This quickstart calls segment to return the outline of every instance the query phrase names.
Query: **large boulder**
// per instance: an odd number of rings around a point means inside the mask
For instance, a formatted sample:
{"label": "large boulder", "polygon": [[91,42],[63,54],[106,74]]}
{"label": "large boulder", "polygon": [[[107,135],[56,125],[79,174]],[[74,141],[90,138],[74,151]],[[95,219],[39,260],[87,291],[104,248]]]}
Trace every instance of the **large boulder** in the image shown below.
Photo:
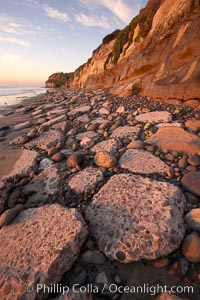
{"label": "large boulder", "polygon": [[151,153],[150,152],[139,149],[129,149],[124,153],[120,159],[119,163],[121,167],[122,168],[127,169],[132,172],[144,174],[150,174],[155,173],[162,174],[162,175],[166,174],[169,169],[169,166],[164,163],[161,159],[155,156]]}
{"label": "large boulder", "polygon": [[69,111],[71,112],[68,112],[68,116],[72,116],[76,115],[80,113],[85,113],[89,111],[91,107],[88,105],[84,105],[86,106],[79,106]]}
{"label": "large boulder", "polygon": [[165,127],[163,128],[159,128],[157,132],[150,137],[146,139],[146,142],[150,144],[154,144],[156,145],[164,151],[173,150],[181,152],[185,152],[189,154],[199,154],[200,152],[200,138],[197,136],[186,131],[182,128],[172,127]]}
{"label": "large boulder", "polygon": [[46,299],[49,293],[43,293],[43,289],[39,288],[44,284],[48,285],[56,283],[60,281],[64,273],[69,270],[79,254],[80,248],[85,240],[87,235],[87,226],[82,217],[75,209],[67,209],[56,204],[56,205],[45,206],[38,208],[32,208],[21,212],[9,226],[3,227],[0,231],[0,298],[3,299],[36,299]]}
{"label": "large boulder", "polygon": [[112,138],[121,138],[119,139],[128,138],[133,138],[137,136],[140,130],[138,127],[134,126],[130,126],[126,125],[127,126],[121,126],[115,129],[112,134],[111,137]]}
{"label": "large boulder", "polygon": [[137,120],[144,123],[149,122],[153,123],[153,122],[157,123],[170,122],[172,119],[172,117],[170,113],[166,111],[153,111],[155,112],[150,112],[141,114],[137,116],[136,115],[136,120]]}
{"label": "large boulder", "polygon": [[61,142],[63,138],[63,136],[59,131],[55,130],[50,130],[48,131],[43,133],[38,137],[29,141],[25,145],[26,148],[31,149],[35,147],[39,149],[47,151],[54,146],[59,142]]}
{"label": "large boulder", "polygon": [[78,194],[82,194],[92,192],[93,189],[95,189],[96,185],[103,180],[103,173],[100,169],[92,167],[89,167],[79,172],[75,175],[69,180],[69,187],[73,190]]}
{"label": "large boulder", "polygon": [[116,154],[117,150],[121,145],[120,141],[118,140],[112,139],[108,139],[103,141],[99,143],[98,142],[95,146],[94,145],[91,149],[92,152],[97,153],[102,151],[106,151],[113,154]]}
{"label": "large boulder", "polygon": [[90,225],[92,234],[97,240],[100,250],[106,254],[111,260],[115,259],[125,263],[146,259],[151,260],[167,255],[178,248],[184,236],[185,231],[183,217],[183,212],[186,202],[184,196],[179,188],[165,182],[160,182],[139,176],[128,174],[121,174],[119,175],[114,175],[100,190],[94,197],[86,212],[86,217]]}
{"label": "large boulder", "polygon": [[23,192],[28,196],[29,196],[27,201],[26,204],[29,205],[38,205],[39,203],[43,203],[43,205],[48,198],[48,197],[55,194],[58,194],[60,189],[60,177],[57,166],[56,165],[52,165],[44,170],[29,183],[24,187]]}

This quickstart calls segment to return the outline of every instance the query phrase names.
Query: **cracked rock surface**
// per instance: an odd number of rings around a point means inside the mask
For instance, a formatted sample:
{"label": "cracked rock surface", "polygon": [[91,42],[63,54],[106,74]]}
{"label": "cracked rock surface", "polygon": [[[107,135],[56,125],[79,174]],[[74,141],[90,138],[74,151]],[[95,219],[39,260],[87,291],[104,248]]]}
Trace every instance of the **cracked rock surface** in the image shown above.
{"label": "cracked rock surface", "polygon": [[137,261],[143,259],[155,259],[168,254],[178,247],[181,242],[185,232],[184,224],[182,216],[186,201],[180,189],[174,186],[164,182],[151,181],[150,179],[139,176],[127,174],[122,174],[118,175],[114,175],[100,190],[94,197],[93,201],[87,210],[86,217],[90,225],[92,233],[97,239],[100,250],[104,252],[110,259],[114,259],[125,262]]}
{"label": "cracked rock surface", "polygon": [[[56,283],[61,279],[63,274],[70,268],[80,252],[80,248],[87,236],[87,226],[79,213],[74,209],[67,209],[56,204],[37,208],[32,208],[21,212],[12,223],[0,230],[0,285],[2,287],[0,293],[1,299],[16,299],[25,295],[31,299],[35,299],[36,295],[35,287],[38,282],[42,284]],[[37,294],[37,299],[44,299],[49,295],[41,293]],[[26,286],[33,286],[33,291],[28,293]]]}
{"label": "cracked rock surface", "polygon": [[119,162],[121,167],[130,171],[142,174],[147,174],[156,173],[165,174],[169,168],[160,158],[156,157],[147,151],[134,149],[129,149],[124,153]]}

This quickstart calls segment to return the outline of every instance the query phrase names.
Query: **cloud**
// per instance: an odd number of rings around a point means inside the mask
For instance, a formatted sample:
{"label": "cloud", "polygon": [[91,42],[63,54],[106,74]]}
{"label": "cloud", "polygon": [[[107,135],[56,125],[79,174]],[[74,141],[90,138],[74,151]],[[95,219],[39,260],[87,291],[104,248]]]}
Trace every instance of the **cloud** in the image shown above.
{"label": "cloud", "polygon": [[110,27],[110,25],[108,21],[107,17],[103,16],[99,17],[95,16],[87,15],[82,12],[80,14],[76,15],[75,16],[76,21],[86,26],[93,27],[100,27],[105,29],[109,29]]}
{"label": "cloud", "polygon": [[22,34],[21,30],[20,32],[22,26],[18,24],[12,23],[5,25],[1,25],[0,23],[0,30],[6,33],[18,34]]}
{"label": "cloud", "polygon": [[0,14],[0,31],[7,33],[15,34],[19,35],[23,35],[25,32],[22,24],[16,23],[18,22],[13,21],[12,17],[9,16],[4,14]]}
{"label": "cloud", "polygon": [[64,12],[64,13],[58,11],[58,10],[51,7],[46,4],[43,7],[43,9],[48,16],[52,18],[56,19],[63,22],[68,22],[70,18],[69,17],[67,13],[68,12]]}
{"label": "cloud", "polygon": [[24,4],[32,4],[37,5],[38,3],[38,1],[36,0],[24,0]]}
{"label": "cloud", "polygon": [[[39,4],[37,0],[21,0],[21,4],[24,5],[26,5],[34,9],[37,5],[38,7],[38,3]],[[17,0],[16,3],[20,1],[18,0]]]}
{"label": "cloud", "polygon": [[94,8],[100,6],[101,6],[107,9],[125,23],[129,23],[133,17],[137,14],[139,9],[141,6],[141,1],[131,0],[133,1],[123,0],[94,0],[96,1],[90,0],[79,0],[79,2],[87,6],[87,7]]}
{"label": "cloud", "polygon": [[32,45],[28,42],[24,40],[13,37],[0,37],[0,41],[8,42],[16,44],[27,47],[31,46]]}

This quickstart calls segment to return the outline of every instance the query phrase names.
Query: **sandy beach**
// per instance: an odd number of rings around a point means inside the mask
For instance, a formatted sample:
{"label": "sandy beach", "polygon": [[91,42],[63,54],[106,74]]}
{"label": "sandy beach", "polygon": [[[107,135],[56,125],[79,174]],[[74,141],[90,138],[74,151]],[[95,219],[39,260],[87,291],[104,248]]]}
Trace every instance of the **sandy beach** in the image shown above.
{"label": "sandy beach", "polygon": [[14,138],[19,135],[19,132],[13,132],[12,128],[16,125],[20,123],[26,122],[30,118],[30,114],[23,115],[19,112],[21,108],[27,105],[36,105],[41,102],[41,100],[45,99],[45,94],[36,96],[24,99],[18,104],[11,105],[7,106],[0,106],[0,128],[6,128],[6,138],[1,136],[2,129],[0,132],[0,178],[12,171],[13,166],[16,162],[22,152],[20,149],[9,149],[11,148],[9,144],[10,139]]}

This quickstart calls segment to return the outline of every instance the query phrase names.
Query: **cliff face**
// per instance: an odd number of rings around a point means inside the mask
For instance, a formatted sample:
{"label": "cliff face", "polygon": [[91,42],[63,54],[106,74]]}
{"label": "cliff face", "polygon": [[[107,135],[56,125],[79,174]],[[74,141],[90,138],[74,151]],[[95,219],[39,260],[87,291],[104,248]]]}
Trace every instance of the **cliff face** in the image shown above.
{"label": "cliff face", "polygon": [[136,94],[139,93],[146,96],[165,99],[176,98],[186,100],[200,98],[200,8],[200,0],[150,0],[145,8],[141,10],[139,15],[133,19],[129,25],[121,31],[117,31],[104,38],[103,42],[93,53],[91,59],[85,64],[75,71],[72,78],[68,84],[72,87],[92,88],[111,87],[113,92],[122,95]]}
{"label": "cliff face", "polygon": [[55,73],[51,75],[45,83],[45,86],[48,88],[58,88],[64,85],[65,85],[69,87],[70,80],[72,79],[73,73]]}

